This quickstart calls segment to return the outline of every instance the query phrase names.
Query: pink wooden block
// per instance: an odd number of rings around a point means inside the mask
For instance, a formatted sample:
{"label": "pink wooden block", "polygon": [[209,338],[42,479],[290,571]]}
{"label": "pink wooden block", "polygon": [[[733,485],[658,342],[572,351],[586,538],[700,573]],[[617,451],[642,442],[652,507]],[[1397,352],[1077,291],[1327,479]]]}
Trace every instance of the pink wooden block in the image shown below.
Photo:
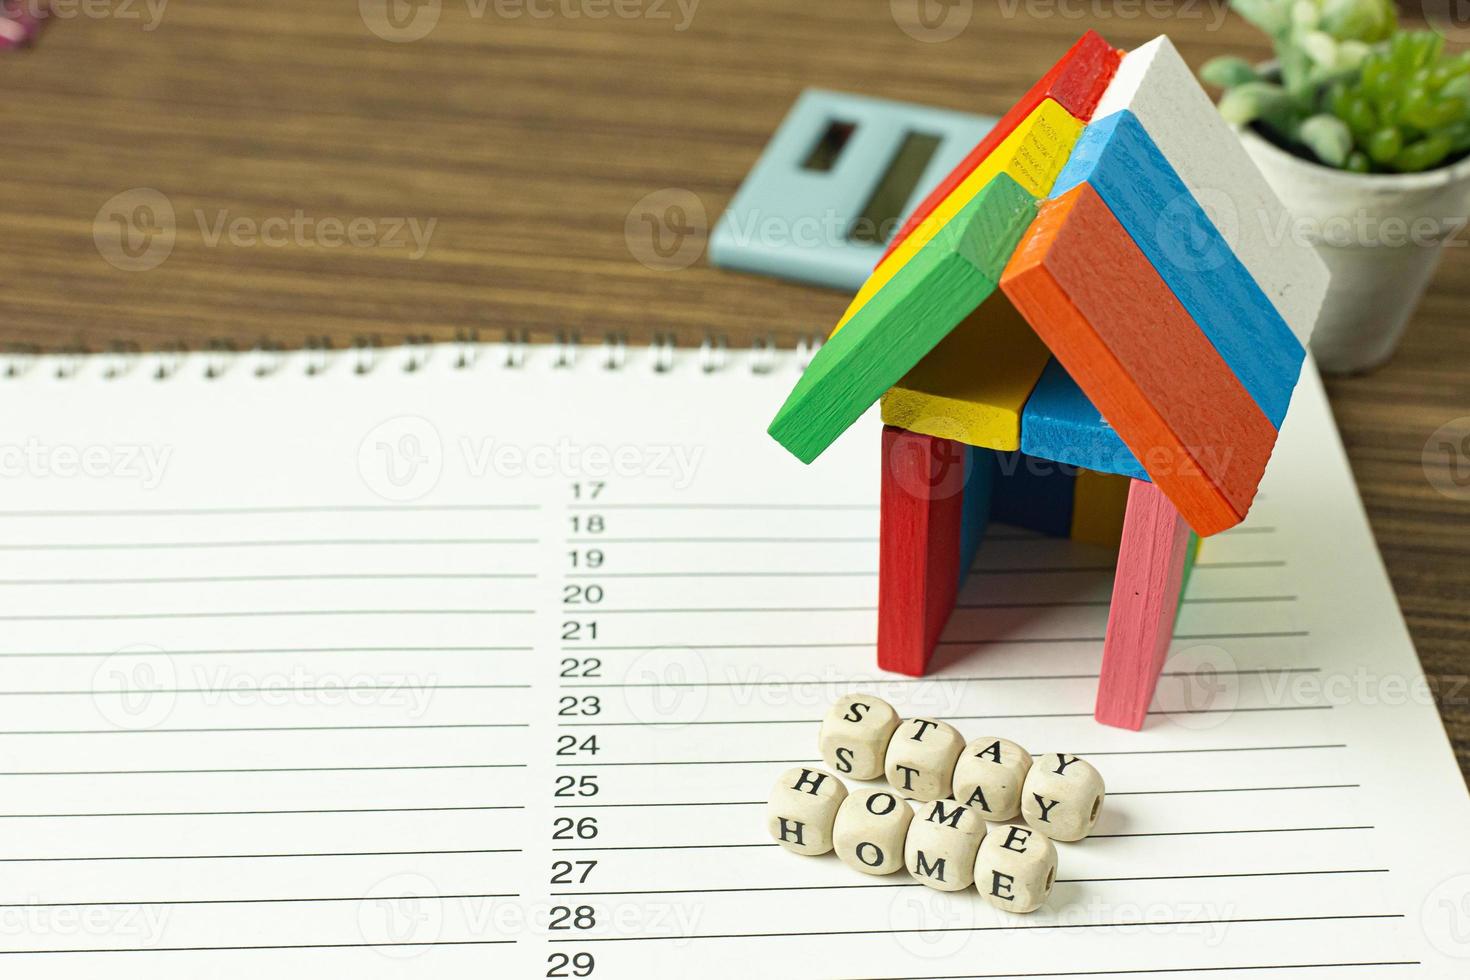
{"label": "pink wooden block", "polygon": [[1173,628],[1183,583],[1190,528],[1175,507],[1154,484],[1133,479],[1130,484],[1094,716],[1100,723],[1136,731],[1141,729],[1172,639]]}

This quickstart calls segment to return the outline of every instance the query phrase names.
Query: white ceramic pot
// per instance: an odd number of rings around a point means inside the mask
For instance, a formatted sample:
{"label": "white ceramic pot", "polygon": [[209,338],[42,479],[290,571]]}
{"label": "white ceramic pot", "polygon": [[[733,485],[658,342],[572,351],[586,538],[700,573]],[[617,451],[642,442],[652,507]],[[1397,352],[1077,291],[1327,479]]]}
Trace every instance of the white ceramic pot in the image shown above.
{"label": "white ceramic pot", "polygon": [[1419,174],[1357,174],[1330,168],[1295,156],[1248,129],[1241,132],[1243,144],[1295,220],[1293,229],[1279,229],[1274,233],[1295,235],[1315,246],[1332,273],[1331,285],[1310,345],[1321,370],[1331,373],[1357,373],[1377,367],[1391,356],[1448,243],[1459,248],[1470,243],[1460,232],[1470,214],[1470,159]]}

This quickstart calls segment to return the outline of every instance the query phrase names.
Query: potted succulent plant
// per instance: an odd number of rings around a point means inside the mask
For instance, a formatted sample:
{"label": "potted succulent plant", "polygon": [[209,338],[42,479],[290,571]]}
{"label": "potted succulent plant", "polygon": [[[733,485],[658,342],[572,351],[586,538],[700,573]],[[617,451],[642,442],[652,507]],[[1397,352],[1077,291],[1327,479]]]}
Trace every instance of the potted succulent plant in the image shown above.
{"label": "potted succulent plant", "polygon": [[1384,362],[1392,353],[1441,256],[1445,243],[1456,238],[1470,210],[1470,53],[1449,55],[1439,33],[1399,30],[1391,0],[1234,0],[1232,7],[1271,38],[1276,60],[1256,67],[1237,57],[1216,58],[1202,67],[1203,80],[1225,89],[1218,105],[1223,116],[1239,127],[1245,146],[1296,220],[1293,227],[1276,233],[1303,236],[1317,247],[1334,276],[1311,345],[1323,370],[1344,373],[1367,370]]}

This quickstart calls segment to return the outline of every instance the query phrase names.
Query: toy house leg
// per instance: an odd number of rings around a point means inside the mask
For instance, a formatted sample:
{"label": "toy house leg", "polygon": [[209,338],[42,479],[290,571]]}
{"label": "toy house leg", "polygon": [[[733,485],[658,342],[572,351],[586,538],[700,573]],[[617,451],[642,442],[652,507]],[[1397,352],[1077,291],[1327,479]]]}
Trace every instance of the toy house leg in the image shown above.
{"label": "toy house leg", "polygon": [[968,448],[956,442],[885,426],[882,433],[882,478],[880,511],[878,661],[879,668],[921,677],[954,604],[961,576],[960,561]]}
{"label": "toy house leg", "polygon": [[1134,730],[1141,729],[1169,648],[1184,578],[1191,530],[1172,503],[1153,484],[1135,480],[1130,485],[1094,717],[1104,724]]}

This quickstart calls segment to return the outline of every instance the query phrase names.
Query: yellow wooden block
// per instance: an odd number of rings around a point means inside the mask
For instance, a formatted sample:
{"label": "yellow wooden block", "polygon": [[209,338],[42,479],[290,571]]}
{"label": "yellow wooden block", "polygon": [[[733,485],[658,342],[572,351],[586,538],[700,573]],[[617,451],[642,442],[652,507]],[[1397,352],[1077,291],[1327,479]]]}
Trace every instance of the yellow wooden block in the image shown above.
{"label": "yellow wooden block", "polygon": [[974,446],[1005,452],[1020,448],[1020,420],[1026,402],[1050,356],[1046,347],[1001,292],[989,297],[894,387],[882,397],[882,416],[884,423],[925,435],[955,440]]}
{"label": "yellow wooden block", "polygon": [[836,333],[874,295],[999,173],[1008,173],[1030,194],[1039,199],[1045,199],[1085,125],[1055,101],[1049,98],[1042,101],[1010,135],[958,186],[934,210],[901,244],[879,264],[857,293],[832,333]]}
{"label": "yellow wooden block", "polygon": [[1074,492],[1073,515],[1070,537],[1075,540],[1116,549],[1120,544],[1131,479],[1126,476],[1079,469]]}

